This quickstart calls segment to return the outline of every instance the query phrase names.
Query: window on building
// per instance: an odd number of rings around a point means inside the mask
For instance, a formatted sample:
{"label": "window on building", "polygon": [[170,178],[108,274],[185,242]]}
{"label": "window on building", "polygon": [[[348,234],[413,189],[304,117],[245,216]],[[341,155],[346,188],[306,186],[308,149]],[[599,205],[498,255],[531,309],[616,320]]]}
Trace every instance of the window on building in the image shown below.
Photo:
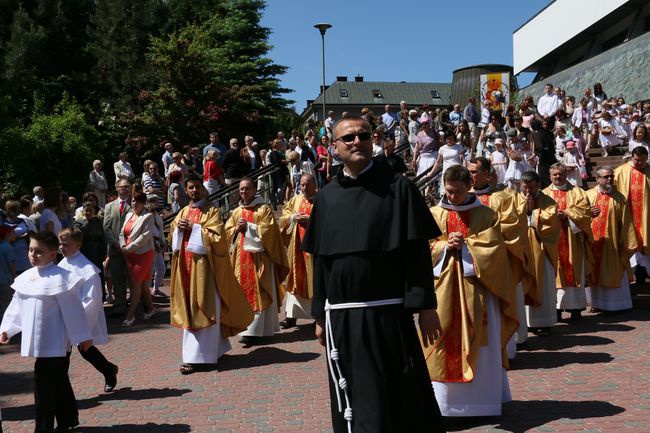
{"label": "window on building", "polygon": [[431,90],[430,93],[432,98],[437,99],[441,98],[440,97],[440,95],[438,91],[436,90]]}
{"label": "window on building", "polygon": [[348,90],[346,89],[341,88],[339,91],[340,97],[348,98],[346,97],[350,96],[348,94]]}
{"label": "window on building", "polygon": [[376,98],[383,98],[383,94],[378,90],[373,90],[373,97]]}

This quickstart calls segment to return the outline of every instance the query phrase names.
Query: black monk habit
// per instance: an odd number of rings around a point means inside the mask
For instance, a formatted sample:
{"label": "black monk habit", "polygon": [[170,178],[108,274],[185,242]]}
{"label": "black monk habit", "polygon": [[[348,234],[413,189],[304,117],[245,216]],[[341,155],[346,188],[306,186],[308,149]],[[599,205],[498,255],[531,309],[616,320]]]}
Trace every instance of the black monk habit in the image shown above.
{"label": "black monk habit", "polygon": [[[439,432],[443,430],[440,412],[435,399],[412,314],[436,306],[431,257],[427,240],[440,236],[440,232],[417,188],[407,179],[391,170],[385,161],[375,161],[370,169],[355,179],[343,176],[343,171],[316,196],[302,249],[314,255],[314,294],[312,302],[312,316],[324,319],[326,298],[331,304],[399,298],[404,297],[404,305],[399,305],[331,311],[332,332],[351,400],[354,433],[417,432]],[[335,433],[347,433],[347,424],[337,405],[336,386],[329,377],[333,428]]]}

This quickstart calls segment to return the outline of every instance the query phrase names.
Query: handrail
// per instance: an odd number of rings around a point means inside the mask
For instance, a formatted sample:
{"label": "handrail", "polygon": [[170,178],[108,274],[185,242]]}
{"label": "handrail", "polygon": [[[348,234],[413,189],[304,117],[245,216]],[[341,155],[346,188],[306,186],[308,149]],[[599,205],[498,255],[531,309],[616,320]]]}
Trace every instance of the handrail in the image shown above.
{"label": "handrail", "polygon": [[[271,175],[285,166],[278,164],[273,164],[255,170],[244,176],[250,178],[255,182],[266,176],[271,180]],[[237,183],[221,189],[208,196],[207,200],[214,203],[217,203],[222,200],[226,199],[239,190],[239,184]],[[178,212],[174,212],[166,216],[163,220],[163,225],[167,227],[176,216]],[[222,209],[222,216],[224,219],[229,215],[231,209],[229,201],[225,200],[225,209]],[[269,187],[258,190],[258,195],[263,196],[266,191],[273,190],[272,180],[269,183]],[[270,194],[270,198],[271,204],[275,204],[275,194]]]}

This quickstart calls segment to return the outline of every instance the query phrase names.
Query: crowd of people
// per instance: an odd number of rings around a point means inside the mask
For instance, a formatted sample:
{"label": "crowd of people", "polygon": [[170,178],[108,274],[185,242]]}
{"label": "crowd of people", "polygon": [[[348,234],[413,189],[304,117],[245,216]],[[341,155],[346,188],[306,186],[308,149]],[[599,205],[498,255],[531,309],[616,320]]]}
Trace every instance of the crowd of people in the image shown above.
{"label": "crowd of people", "polygon": [[[147,159],[139,179],[124,152],[114,164],[115,190],[110,192],[101,161],[95,161],[80,205],[59,187],[35,187],[32,196],[3,200],[0,251],[0,344],[22,331],[22,355],[35,357],[36,431],[68,431],[79,423],[68,371],[71,344],[103,375],[106,393],[116,388],[118,369],[94,346],[108,343],[103,306],[126,327],[135,326],[140,308],[143,322],[157,314],[154,297],[167,296],[160,290],[166,270],[164,252],[171,249],[170,316],[172,326],[182,329],[181,374],[192,374],[216,363],[231,347],[229,338],[237,335],[247,348],[304,318],[315,325],[316,336],[327,349],[334,431],[403,431],[407,419],[410,431],[443,431],[440,416],[500,416],[502,404],[511,399],[506,368],[530,333],[549,337],[556,322],[581,319],[583,310],[614,312],[631,308],[630,282],[644,284],[650,264],[648,223],[650,215],[649,104],[626,105],[623,98],[607,98],[599,84],[586,91],[579,104],[549,83],[536,105],[528,96],[520,106],[496,110],[486,100],[480,109],[473,98],[449,111],[401,105],[399,115],[388,105],[380,118],[367,111],[334,119],[332,111],[320,128],[311,123],[304,134],[294,130],[288,140],[280,131],[264,150],[249,136],[230,139],[227,149],[214,131],[203,149],[185,146],[181,154],[167,141],[160,163]],[[596,186],[585,191],[585,151],[599,146],[605,155],[627,144],[618,166],[595,169]],[[432,177],[441,168],[440,201],[430,209],[407,175]],[[208,199],[211,194],[229,185],[238,185],[239,202],[227,216]],[[270,180],[259,181],[246,176],[264,165],[278,165]],[[269,181],[274,202],[282,205],[281,214],[257,191]],[[176,213],[166,237],[161,215]],[[405,159],[395,153],[397,145],[407,150]],[[418,313],[419,339],[412,319]]]}

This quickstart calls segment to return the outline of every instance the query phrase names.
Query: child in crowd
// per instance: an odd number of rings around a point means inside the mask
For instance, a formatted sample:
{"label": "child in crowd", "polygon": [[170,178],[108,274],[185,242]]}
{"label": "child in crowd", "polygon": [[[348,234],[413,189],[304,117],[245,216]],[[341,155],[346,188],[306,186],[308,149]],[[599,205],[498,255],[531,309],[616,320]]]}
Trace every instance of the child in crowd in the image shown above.
{"label": "child in crowd", "polygon": [[507,154],[505,148],[505,143],[503,139],[499,138],[495,140],[496,150],[490,156],[490,161],[493,168],[497,177],[497,183],[505,183],[505,175],[508,164],[508,159]]}
{"label": "child in crowd", "polygon": [[116,387],[118,367],[107,360],[94,345],[103,345],[108,343],[107,328],[102,299],[102,286],[98,268],[80,252],[83,241],[83,234],[79,228],[65,228],[59,234],[60,249],[64,257],[58,266],[71,272],[83,279],[83,284],[79,289],[79,294],[85,313],[94,344],[88,348],[85,352],[80,350],[81,356],[105,377],[104,392],[110,392]]}
{"label": "child in crowd", "polygon": [[70,347],[71,343],[79,346],[83,353],[92,345],[91,335],[78,291],[83,284],[83,279],[54,264],[59,246],[58,238],[50,231],[30,235],[29,258],[33,267],[19,275],[12,285],[15,293],[0,325],[0,344],[8,344],[11,337],[22,331],[21,356],[37,358],[34,366],[35,432],[53,432],[55,417],[57,422],[57,432],[65,432],[79,424],[77,405],[68,374]]}

